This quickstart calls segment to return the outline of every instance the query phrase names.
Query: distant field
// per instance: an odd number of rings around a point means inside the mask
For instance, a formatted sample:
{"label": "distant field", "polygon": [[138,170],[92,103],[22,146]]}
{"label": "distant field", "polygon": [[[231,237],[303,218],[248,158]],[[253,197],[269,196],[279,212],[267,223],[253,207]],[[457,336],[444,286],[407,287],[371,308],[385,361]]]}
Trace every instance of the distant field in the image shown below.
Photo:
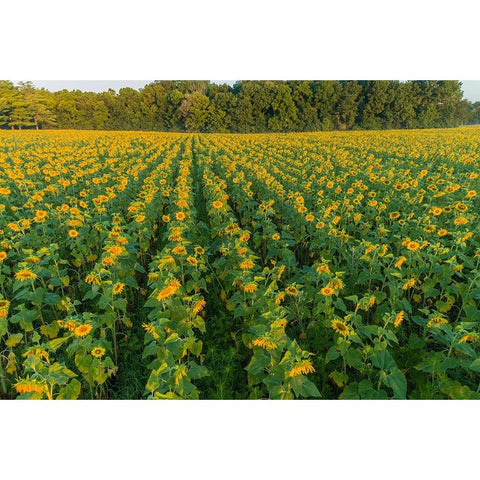
{"label": "distant field", "polygon": [[292,134],[221,135],[70,131],[0,131],[0,390],[2,398],[86,399],[132,398],[309,398],[388,399],[480,398],[480,198],[480,127],[437,130]]}

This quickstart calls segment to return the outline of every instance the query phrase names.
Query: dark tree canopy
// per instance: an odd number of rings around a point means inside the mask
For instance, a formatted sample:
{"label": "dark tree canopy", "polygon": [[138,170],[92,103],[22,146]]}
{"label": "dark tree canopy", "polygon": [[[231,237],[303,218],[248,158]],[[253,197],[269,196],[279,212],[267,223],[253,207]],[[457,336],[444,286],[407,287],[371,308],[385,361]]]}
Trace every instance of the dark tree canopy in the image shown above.
{"label": "dark tree canopy", "polygon": [[239,133],[366,129],[412,128],[436,128],[480,123],[480,102],[473,103],[463,99],[460,81],[323,81],[238,81],[233,86],[216,84],[208,81],[156,81],[139,90],[123,87],[118,93],[111,89],[101,93],[63,90],[56,92],[35,88],[31,82],[22,82],[16,86],[10,81],[0,81],[0,128],[6,129],[39,128],[208,132],[234,132]]}

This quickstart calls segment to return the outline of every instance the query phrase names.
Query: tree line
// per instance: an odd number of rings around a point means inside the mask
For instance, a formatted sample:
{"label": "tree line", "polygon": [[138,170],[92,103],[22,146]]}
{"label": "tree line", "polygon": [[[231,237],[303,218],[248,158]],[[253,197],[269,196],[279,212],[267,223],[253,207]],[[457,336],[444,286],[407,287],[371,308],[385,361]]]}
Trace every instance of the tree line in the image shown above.
{"label": "tree line", "polygon": [[20,82],[17,86],[9,81],[0,81],[0,128],[7,129],[45,128],[111,130],[132,130],[194,132],[234,132],[238,133],[407,128],[437,128],[480,123],[480,102],[472,103],[463,98],[462,84],[458,81],[239,81],[232,86],[205,81],[155,81],[138,90],[131,88],[122,88],[117,92],[112,89],[100,93],[66,90],[51,92],[43,88],[38,89],[30,82]]}

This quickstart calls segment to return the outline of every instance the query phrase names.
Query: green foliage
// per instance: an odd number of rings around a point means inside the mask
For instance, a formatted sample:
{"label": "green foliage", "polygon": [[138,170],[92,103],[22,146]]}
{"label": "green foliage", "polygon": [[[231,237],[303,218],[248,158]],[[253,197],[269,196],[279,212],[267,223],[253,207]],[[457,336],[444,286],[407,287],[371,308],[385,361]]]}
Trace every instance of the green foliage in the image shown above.
{"label": "green foliage", "polygon": [[311,131],[324,130],[451,127],[466,123],[480,123],[479,106],[462,99],[461,83],[457,81],[376,81],[239,81],[233,86],[219,85],[205,81],[156,81],[139,90],[124,87],[117,93],[113,90],[99,93],[64,90],[52,93],[44,89],[35,89],[31,82],[22,82],[17,86],[7,81],[0,82],[0,128],[41,128],[210,132],[237,132],[241,133]]}

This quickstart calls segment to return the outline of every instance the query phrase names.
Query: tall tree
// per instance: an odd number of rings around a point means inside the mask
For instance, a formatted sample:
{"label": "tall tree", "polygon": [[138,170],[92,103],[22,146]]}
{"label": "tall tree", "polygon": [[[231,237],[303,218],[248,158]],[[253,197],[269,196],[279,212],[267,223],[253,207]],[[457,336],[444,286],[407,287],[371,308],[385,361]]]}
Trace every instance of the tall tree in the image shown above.
{"label": "tall tree", "polygon": [[45,89],[36,90],[31,82],[20,82],[19,87],[20,91],[23,95],[28,111],[32,119],[31,125],[32,124],[37,128],[51,128],[57,125],[56,116],[53,111],[53,103],[49,94]]}
{"label": "tall tree", "polygon": [[198,91],[191,93],[187,93],[180,106],[180,112],[184,120],[185,129],[188,131],[203,131],[206,126],[209,114],[209,100],[206,95]]}

